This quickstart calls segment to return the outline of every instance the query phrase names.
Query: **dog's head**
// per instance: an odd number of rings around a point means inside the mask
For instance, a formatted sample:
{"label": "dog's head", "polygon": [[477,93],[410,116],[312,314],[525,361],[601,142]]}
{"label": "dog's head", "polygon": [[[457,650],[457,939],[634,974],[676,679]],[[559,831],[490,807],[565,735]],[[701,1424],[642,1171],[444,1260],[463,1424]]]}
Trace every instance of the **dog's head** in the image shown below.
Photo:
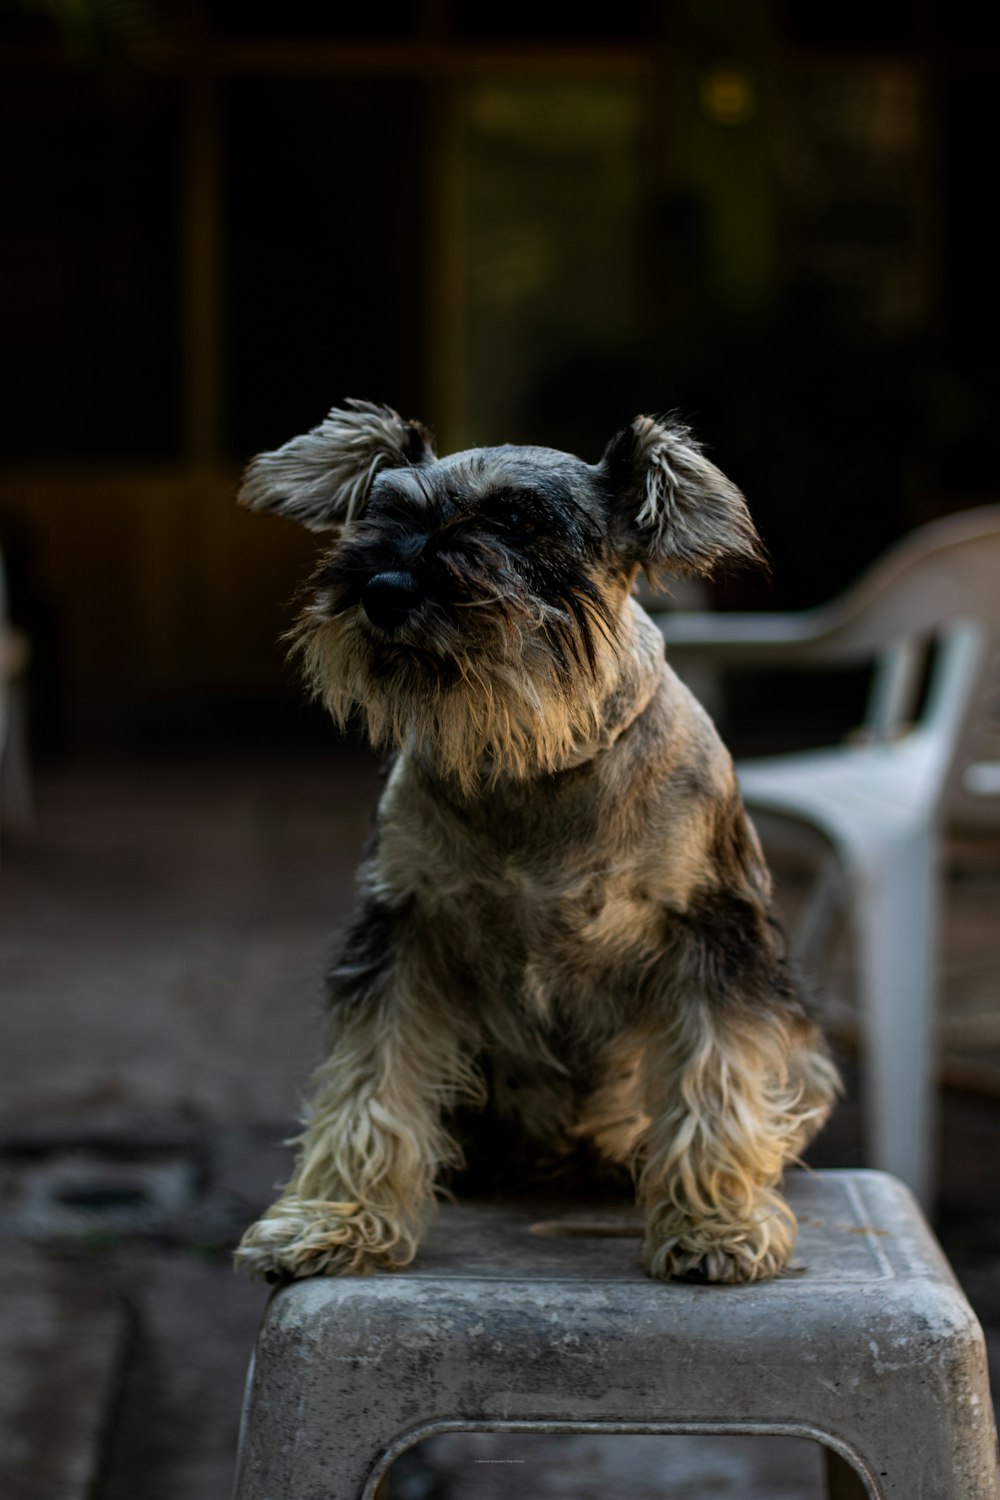
{"label": "dog's head", "polygon": [[615,437],[595,466],[555,449],[509,446],[475,449],[437,459],[427,430],[384,407],[352,401],[310,432],[252,461],[239,494],[249,508],[289,515],[312,529],[335,532],[335,542],[316,570],[294,637],[311,682],[340,723],[356,705],[364,710],[373,742],[403,744],[409,739],[468,788],[485,773],[523,776],[565,765],[599,730],[631,643],[628,597],[636,574],[706,573],[724,559],[756,559],[759,544],[742,496],[679,425],[641,416]]}

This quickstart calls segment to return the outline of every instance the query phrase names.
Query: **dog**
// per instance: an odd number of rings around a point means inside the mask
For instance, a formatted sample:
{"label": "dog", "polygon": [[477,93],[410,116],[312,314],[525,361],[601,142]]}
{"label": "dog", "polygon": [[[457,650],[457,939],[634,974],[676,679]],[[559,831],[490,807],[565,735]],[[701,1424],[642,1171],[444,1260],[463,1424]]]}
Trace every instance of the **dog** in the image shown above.
{"label": "dog", "polygon": [[667,665],[662,637],[633,594],[637,576],[701,575],[728,561],[761,561],[761,547],[744,498],[678,421],[640,416],[613,438],[596,464],[544,447],[497,446],[436,457],[428,430],[383,406],[350,400],[314,429],[250,463],[238,497],[252,511],[277,513],[334,537],[310,581],[291,641],[309,683],[341,726],[359,709],[373,744],[395,751],[360,880],[360,902],[328,973],[334,1042],[316,1077],[292,1178],[280,1197],[244,1235],[236,1260],[273,1280],[398,1269],[414,1257],[443,1173],[462,1159],[451,1124],[455,1111],[485,1104],[523,1132],[542,1158],[586,1142],[598,1159],[630,1168],[644,1221],[643,1262],[650,1275],[740,1284],[776,1275],[789,1260],[797,1225],[780,1192],[782,1171],[825,1121],[838,1090],[837,1074],[806,999],[786,964],[761,847],[741,803],[731,760],[707,715]]}

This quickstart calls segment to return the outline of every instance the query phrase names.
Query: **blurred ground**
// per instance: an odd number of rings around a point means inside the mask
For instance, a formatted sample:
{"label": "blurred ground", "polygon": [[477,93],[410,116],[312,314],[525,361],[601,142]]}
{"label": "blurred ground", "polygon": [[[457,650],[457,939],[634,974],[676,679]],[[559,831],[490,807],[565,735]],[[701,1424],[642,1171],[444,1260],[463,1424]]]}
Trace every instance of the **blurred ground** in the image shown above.
{"label": "blurred ground", "polygon": [[[234,757],[49,773],[39,778],[37,829],[4,839],[0,895],[0,1293],[0,1490],[10,1500],[218,1500],[231,1486],[242,1380],[266,1290],[231,1272],[228,1255],[242,1227],[265,1204],[289,1162],[282,1145],[320,1042],[320,979],[331,928],[345,916],[377,786],[375,763],[350,749],[261,764]],[[1000,848],[985,848],[951,863],[946,927],[944,1029],[946,1075],[977,1087],[944,1090],[937,1231],[988,1333],[995,1391],[1000,1389],[1000,1208],[995,1163],[1000,1157]],[[488,1500],[530,1486],[532,1495],[596,1496],[810,1500],[821,1493],[818,1454],[812,1445],[790,1440],[594,1438],[505,1439],[481,1435],[437,1440],[395,1475],[394,1500]],[[820,1166],[861,1164],[856,1067],[844,1051],[850,1095],[811,1156]],[[774,860],[785,905],[794,901],[801,871],[793,857],[779,853]]]}

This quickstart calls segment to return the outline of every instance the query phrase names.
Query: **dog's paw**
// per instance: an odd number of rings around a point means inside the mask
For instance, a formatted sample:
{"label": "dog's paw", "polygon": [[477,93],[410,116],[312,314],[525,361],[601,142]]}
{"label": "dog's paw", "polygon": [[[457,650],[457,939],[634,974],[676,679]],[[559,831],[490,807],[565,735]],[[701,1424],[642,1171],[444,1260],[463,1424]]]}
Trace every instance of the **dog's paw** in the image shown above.
{"label": "dog's paw", "polygon": [[352,1202],[305,1199],[290,1195],[276,1202],[245,1234],[235,1254],[235,1263],[271,1281],[326,1275],[362,1275],[378,1270],[395,1270],[408,1263],[416,1250],[416,1237],[381,1213]]}
{"label": "dog's paw", "polygon": [[663,1280],[673,1279],[728,1284],[746,1284],[775,1277],[787,1266],[795,1241],[795,1220],[783,1202],[780,1207],[764,1210],[748,1224],[709,1224],[673,1215],[653,1220],[648,1227],[643,1253],[643,1262],[650,1276]]}

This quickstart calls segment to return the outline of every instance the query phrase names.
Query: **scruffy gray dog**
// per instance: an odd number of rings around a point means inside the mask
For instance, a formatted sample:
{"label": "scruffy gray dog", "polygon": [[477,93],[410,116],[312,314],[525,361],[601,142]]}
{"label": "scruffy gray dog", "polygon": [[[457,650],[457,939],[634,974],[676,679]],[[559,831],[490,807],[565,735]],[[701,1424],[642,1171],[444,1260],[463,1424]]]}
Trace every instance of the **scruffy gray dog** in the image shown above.
{"label": "scruffy gray dog", "polygon": [[316,1079],[293,1176],[279,1200],[246,1232],[236,1259],[273,1278],[389,1270],[411,1261],[434,1200],[437,1174],[461,1155],[447,1120],[456,1106],[485,1103],[523,1129],[545,1154],[585,1139],[603,1159],[632,1167],[645,1220],[644,1261],[651,1275],[745,1283],[777,1273],[794,1245],[795,1219],[778,1191],[782,1170],[828,1116],[838,1078],[806,1005],[789,975],[770,911],[770,879],[737,790],[731,761],[707,716],[667,665],[661,635],[631,595],[636,575],[701,574],[727,559],[757,559],[759,543],[742,496],[680,425],[641,416],[612,440],[596,466],[549,448],[501,446],[436,457],[426,430],[385,407],[353,400],[312,431],[251,463],[239,496],[250,509],[282,513],[336,538],[312,579],[294,639],[309,681],[339,723],[360,707],[373,743],[397,748],[361,881],[361,902],[328,977],[335,1039]]}

